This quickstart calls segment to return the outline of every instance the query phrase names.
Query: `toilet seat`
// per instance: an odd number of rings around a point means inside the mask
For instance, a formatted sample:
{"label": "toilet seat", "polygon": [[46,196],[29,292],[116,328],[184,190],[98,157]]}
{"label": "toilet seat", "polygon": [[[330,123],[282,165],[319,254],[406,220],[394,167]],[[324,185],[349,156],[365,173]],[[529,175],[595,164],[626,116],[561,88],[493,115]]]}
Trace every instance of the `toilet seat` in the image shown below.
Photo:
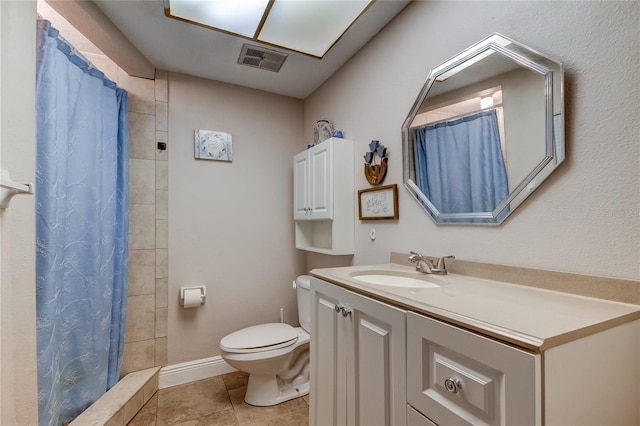
{"label": "toilet seat", "polygon": [[260,352],[278,349],[293,345],[298,339],[298,334],[295,328],[287,324],[281,323],[269,323],[248,327],[237,331],[228,335],[221,339],[220,344],[220,348],[224,351],[234,353],[249,353]]}

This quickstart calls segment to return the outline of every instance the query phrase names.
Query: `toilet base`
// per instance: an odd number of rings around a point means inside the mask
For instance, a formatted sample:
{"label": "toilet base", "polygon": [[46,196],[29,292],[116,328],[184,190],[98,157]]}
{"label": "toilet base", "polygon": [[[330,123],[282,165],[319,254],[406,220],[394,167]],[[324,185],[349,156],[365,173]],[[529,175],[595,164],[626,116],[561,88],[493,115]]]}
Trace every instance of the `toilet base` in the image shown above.
{"label": "toilet base", "polygon": [[292,383],[282,383],[276,375],[268,375],[250,374],[246,392],[244,400],[247,404],[255,406],[271,406],[296,398],[309,394],[309,380],[303,383],[297,384],[295,379]]}

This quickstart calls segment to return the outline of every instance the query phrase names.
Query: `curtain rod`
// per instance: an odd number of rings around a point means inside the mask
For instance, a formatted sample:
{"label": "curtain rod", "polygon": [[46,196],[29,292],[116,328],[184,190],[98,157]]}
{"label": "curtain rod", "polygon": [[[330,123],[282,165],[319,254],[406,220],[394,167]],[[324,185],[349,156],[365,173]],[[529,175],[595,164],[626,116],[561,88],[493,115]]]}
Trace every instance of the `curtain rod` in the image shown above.
{"label": "curtain rod", "polygon": [[43,18],[37,18],[37,24],[47,26],[46,31],[48,32],[50,28],[54,29],[56,33],[55,38],[60,41],[64,44],[69,48],[69,52],[63,52],[66,54],[75,56],[86,63],[86,71],[89,71],[93,69],[98,71],[103,74],[105,79],[111,81],[105,74],[88,59],[81,51],[76,48],[73,44],[63,37],[59,30],[54,26],[52,22],[47,19]]}
{"label": "curtain rod", "polygon": [[503,104],[499,104],[494,106],[480,110],[451,117],[428,123],[420,126],[413,127],[410,129],[421,129],[430,126],[436,125],[442,123],[453,121],[471,116],[479,113],[484,112],[495,110],[502,108]]}

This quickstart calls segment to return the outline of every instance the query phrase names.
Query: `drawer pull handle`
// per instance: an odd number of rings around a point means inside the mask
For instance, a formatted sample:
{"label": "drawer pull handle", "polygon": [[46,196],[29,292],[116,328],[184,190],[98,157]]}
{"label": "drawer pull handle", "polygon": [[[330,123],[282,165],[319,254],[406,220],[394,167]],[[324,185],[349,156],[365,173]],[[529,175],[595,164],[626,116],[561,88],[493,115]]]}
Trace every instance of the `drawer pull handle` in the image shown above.
{"label": "drawer pull handle", "polygon": [[450,392],[454,394],[457,394],[460,389],[461,389],[462,385],[460,380],[456,378],[447,378],[444,383],[445,388]]}
{"label": "drawer pull handle", "polygon": [[336,307],[334,308],[336,313],[339,313],[345,308],[341,305],[338,304],[334,306]]}

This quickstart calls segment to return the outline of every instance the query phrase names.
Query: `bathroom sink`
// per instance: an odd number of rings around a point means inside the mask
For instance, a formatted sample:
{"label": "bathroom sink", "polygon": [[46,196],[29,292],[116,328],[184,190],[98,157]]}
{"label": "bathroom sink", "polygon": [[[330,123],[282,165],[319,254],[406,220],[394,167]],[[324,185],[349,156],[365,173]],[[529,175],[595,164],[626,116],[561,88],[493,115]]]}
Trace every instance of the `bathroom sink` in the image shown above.
{"label": "bathroom sink", "polygon": [[440,287],[440,285],[424,280],[415,278],[397,275],[379,274],[364,274],[360,275],[356,275],[352,276],[352,279],[363,282],[368,284],[372,284],[392,287],[415,288],[435,288]]}

